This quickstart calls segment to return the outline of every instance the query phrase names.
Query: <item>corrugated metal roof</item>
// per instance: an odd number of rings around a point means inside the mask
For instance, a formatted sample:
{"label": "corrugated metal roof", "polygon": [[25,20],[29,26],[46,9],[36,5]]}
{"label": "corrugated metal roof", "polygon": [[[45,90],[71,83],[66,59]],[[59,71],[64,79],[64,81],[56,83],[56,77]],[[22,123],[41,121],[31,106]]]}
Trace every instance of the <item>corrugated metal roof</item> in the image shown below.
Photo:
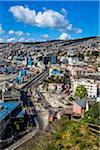
{"label": "corrugated metal roof", "polygon": [[86,106],[86,100],[76,100],[75,103],[77,103],[80,107],[85,108]]}
{"label": "corrugated metal roof", "polygon": [[21,105],[21,102],[2,102],[4,103],[0,103],[1,108],[0,111],[0,121],[4,119],[10,112],[11,114],[11,110],[12,111],[19,105]]}

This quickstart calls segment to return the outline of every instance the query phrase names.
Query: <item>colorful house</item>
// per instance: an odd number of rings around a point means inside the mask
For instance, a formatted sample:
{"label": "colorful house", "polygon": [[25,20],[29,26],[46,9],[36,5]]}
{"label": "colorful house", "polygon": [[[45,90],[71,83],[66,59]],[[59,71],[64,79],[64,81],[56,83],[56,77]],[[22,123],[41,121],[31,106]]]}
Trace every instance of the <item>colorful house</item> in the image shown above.
{"label": "colorful house", "polygon": [[61,71],[60,66],[56,65],[55,65],[51,66],[51,67],[49,71],[49,76],[63,76],[63,72],[62,74]]}
{"label": "colorful house", "polygon": [[85,111],[88,111],[89,106],[88,105],[88,101],[84,100],[77,100],[73,102],[73,113],[80,116],[82,119],[84,117]]}

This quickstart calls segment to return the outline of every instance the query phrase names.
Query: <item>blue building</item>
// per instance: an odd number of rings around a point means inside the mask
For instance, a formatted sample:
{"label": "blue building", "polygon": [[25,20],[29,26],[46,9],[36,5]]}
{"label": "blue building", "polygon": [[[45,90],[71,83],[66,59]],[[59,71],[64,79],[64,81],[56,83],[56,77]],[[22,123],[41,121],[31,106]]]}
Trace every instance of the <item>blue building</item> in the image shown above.
{"label": "blue building", "polygon": [[3,131],[9,123],[11,118],[16,117],[20,112],[21,110],[22,112],[22,103],[20,102],[3,102],[1,103],[0,104],[0,137],[3,137],[1,136],[3,132]]}
{"label": "blue building", "polygon": [[52,54],[53,55],[49,54],[43,57],[43,62],[46,66],[48,63],[49,62],[52,64],[57,64],[57,56]]}
{"label": "blue building", "polygon": [[53,64],[57,64],[57,56],[55,55],[51,55],[50,59],[50,63]]}
{"label": "blue building", "polygon": [[27,64],[28,66],[32,66],[33,65],[33,61],[32,57],[28,57],[28,61]]}
{"label": "blue building", "polygon": [[16,79],[16,83],[20,83],[19,84],[24,82],[24,77],[22,76],[17,76]]}
{"label": "blue building", "polygon": [[16,78],[16,83],[23,83],[24,81],[24,76],[28,75],[27,74],[27,70],[23,69],[19,71],[19,74]]}
{"label": "blue building", "polygon": [[23,69],[19,71],[19,76],[22,77],[20,76],[25,76],[27,73],[25,69]]}

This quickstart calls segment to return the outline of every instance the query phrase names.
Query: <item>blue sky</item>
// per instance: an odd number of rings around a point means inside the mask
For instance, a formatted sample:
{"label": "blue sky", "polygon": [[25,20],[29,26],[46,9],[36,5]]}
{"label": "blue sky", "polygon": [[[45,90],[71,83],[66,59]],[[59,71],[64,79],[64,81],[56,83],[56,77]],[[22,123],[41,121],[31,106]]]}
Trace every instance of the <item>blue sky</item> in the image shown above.
{"label": "blue sky", "polygon": [[98,21],[99,13],[98,15],[99,10],[99,6],[98,1],[46,1],[28,1],[30,2],[24,1],[9,1],[3,2],[5,1],[0,1],[0,42],[23,41],[38,41],[56,39],[66,39],[82,37],[93,36],[97,36],[99,33],[99,19]]}

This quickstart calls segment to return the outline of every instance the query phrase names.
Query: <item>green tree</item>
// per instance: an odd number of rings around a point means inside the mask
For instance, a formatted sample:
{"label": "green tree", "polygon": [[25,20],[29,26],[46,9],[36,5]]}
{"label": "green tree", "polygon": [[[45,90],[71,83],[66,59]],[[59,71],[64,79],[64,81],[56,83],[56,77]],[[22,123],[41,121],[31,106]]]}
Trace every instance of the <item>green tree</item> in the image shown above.
{"label": "green tree", "polygon": [[92,55],[98,57],[99,56],[99,52],[98,51],[94,51],[93,50]]}
{"label": "green tree", "polygon": [[80,53],[78,53],[78,57],[80,61],[84,60],[84,54]]}
{"label": "green tree", "polygon": [[88,123],[100,124],[99,121],[100,121],[100,117],[99,113],[100,103],[98,102],[97,102],[93,104],[94,105],[90,107],[89,111],[85,113],[84,121]]}
{"label": "green tree", "polygon": [[89,130],[87,124],[79,122],[75,122],[70,120],[65,120],[67,119],[63,116],[61,120],[59,121],[53,122],[50,127],[48,131],[49,132],[46,132],[33,142],[33,139],[31,139],[31,141],[27,143],[24,144],[26,145],[22,145],[18,150],[26,150],[24,149],[31,150],[65,150],[93,150],[95,146],[95,149],[97,150],[99,148],[99,144],[98,143],[99,137],[95,135],[95,134],[90,131]]}
{"label": "green tree", "polygon": [[91,52],[89,51],[87,51],[86,54],[86,56],[90,57],[91,56]]}
{"label": "green tree", "polygon": [[76,88],[75,92],[75,96],[80,98],[81,99],[85,98],[87,95],[87,89],[83,86],[85,85],[78,85]]}
{"label": "green tree", "polygon": [[67,98],[69,99],[67,100],[72,101],[76,99],[72,97],[74,96],[71,96]]}

